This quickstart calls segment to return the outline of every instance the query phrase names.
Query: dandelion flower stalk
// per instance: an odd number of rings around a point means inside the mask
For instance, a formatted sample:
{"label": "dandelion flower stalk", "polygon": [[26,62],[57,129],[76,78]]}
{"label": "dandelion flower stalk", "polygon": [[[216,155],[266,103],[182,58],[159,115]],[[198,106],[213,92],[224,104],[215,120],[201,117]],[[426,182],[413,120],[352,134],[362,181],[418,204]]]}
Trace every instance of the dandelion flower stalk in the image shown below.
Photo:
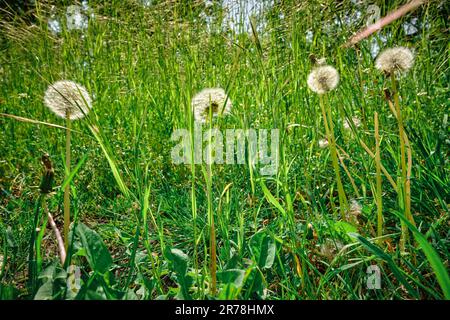
{"label": "dandelion flower stalk", "polygon": [[[231,112],[232,104],[224,89],[220,88],[205,88],[194,96],[191,103],[195,122],[202,123],[209,123],[210,130],[212,129],[213,117],[220,117],[228,114]],[[211,145],[212,145],[212,135],[209,135],[208,162],[207,160],[206,169],[204,173],[207,186],[208,216],[210,231],[210,241],[209,245],[210,251],[210,258],[211,294],[216,295],[216,275],[217,271],[216,242],[214,215],[212,195],[212,178],[213,174],[212,167],[213,157]]]}
{"label": "dandelion flower stalk", "polygon": [[[64,226],[63,230],[64,238],[64,242],[66,246],[66,252],[68,248],[69,239],[68,239],[70,223],[70,184],[66,184],[64,191]],[[71,125],[70,114],[67,110],[66,121],[66,147],[65,160],[66,162],[65,179],[69,178],[71,167]]]}
{"label": "dandelion flower stalk", "polygon": [[319,101],[324,121],[327,137],[329,143],[332,162],[334,168],[338,190],[340,210],[342,217],[345,217],[348,209],[348,203],[343,186],[341,178],[337,153],[336,146],[336,142],[334,134],[334,128],[332,118],[331,109],[327,104],[327,100],[325,96],[326,93],[336,88],[339,82],[339,75],[337,71],[334,67],[327,65],[323,65],[314,69],[308,76],[307,83],[310,89],[318,94],[319,94]]}
{"label": "dandelion flower stalk", "polygon": [[[88,113],[91,108],[91,99],[87,91],[83,86],[72,81],[62,80],[54,83],[49,86],[45,93],[44,100],[45,105],[54,113],[58,116],[65,119],[66,123],[66,130],[65,177],[66,181],[69,178],[71,165],[71,124],[72,120],[81,119]],[[69,240],[68,238],[70,223],[70,184],[66,184],[64,192],[64,228],[63,228],[65,248],[67,252]]]}
{"label": "dandelion flower stalk", "polygon": [[[394,105],[397,115],[398,126],[399,132],[400,148],[401,164],[401,174],[400,183],[398,183],[398,187],[399,201],[400,208],[404,213],[405,217],[410,221],[410,212],[408,212],[410,206],[406,204],[410,201],[406,198],[406,178],[407,174],[406,161],[405,145],[404,134],[405,134],[404,129],[402,115],[400,107],[395,76],[394,73],[390,73],[392,89],[394,93]],[[402,252],[405,252],[405,245],[409,238],[408,233],[408,229],[405,223],[402,221],[402,237],[400,245]]]}
{"label": "dandelion flower stalk", "polygon": [[[393,100],[394,108],[398,124],[400,148],[400,160],[401,172],[400,183],[397,184],[398,188],[399,203],[400,209],[408,220],[414,224],[413,218],[411,214],[409,172],[406,161],[405,145],[408,144],[408,153],[409,151],[409,141],[405,132],[403,122],[403,118],[400,106],[398,90],[397,85],[396,74],[405,73],[412,67],[414,60],[414,55],[408,48],[402,47],[395,47],[393,48],[389,48],[380,53],[375,62],[376,68],[383,72],[390,78],[393,95]],[[401,252],[405,252],[405,246],[408,239],[408,229],[405,223],[402,220],[401,224],[402,228],[402,235],[400,245]]]}
{"label": "dandelion flower stalk", "polygon": [[320,96],[320,103],[324,119],[324,123],[328,138],[330,147],[330,151],[333,165],[335,173],[338,190],[338,195],[339,199],[340,209],[342,217],[346,217],[348,207],[348,203],[346,195],[343,186],[341,178],[339,165],[336,146],[336,142],[334,134],[334,128],[332,119],[331,108],[325,106],[324,97]]}
{"label": "dandelion flower stalk", "polygon": [[[383,211],[382,202],[382,187],[381,170],[380,147],[379,127],[378,118],[378,114],[376,111],[374,115],[375,133],[375,148],[376,177],[376,193],[377,215],[377,237],[381,237],[383,233],[383,218],[382,209]],[[381,239],[380,242],[381,244]]]}
{"label": "dandelion flower stalk", "polygon": [[[209,163],[206,164],[207,195],[208,209],[208,213],[210,228],[210,245],[209,243],[210,251],[210,267],[211,285],[211,289],[210,291],[213,296],[216,294],[216,282],[217,284],[216,275],[217,268],[216,255],[216,241],[215,226],[213,205],[212,194],[212,179],[213,175],[212,166],[212,150],[211,146],[212,142],[212,137],[210,134],[208,142],[209,144],[208,153]],[[213,112],[210,108],[208,118],[209,116],[210,131],[212,127],[212,114]]]}
{"label": "dandelion flower stalk", "polygon": [[[211,260],[210,264],[211,282],[211,294],[214,296],[216,293],[216,282],[217,284],[216,275],[217,268],[216,255],[216,239],[215,228],[214,213],[212,205],[212,161],[207,164],[208,188],[208,211],[210,219],[210,248]],[[215,111],[211,106],[208,110],[208,115],[210,127],[210,131],[212,128],[212,118]],[[213,101],[210,96],[210,106],[216,105],[218,109],[221,107],[217,101]],[[209,147],[209,159],[212,159],[212,151]],[[209,146],[211,146],[212,140],[211,134],[209,137]]]}

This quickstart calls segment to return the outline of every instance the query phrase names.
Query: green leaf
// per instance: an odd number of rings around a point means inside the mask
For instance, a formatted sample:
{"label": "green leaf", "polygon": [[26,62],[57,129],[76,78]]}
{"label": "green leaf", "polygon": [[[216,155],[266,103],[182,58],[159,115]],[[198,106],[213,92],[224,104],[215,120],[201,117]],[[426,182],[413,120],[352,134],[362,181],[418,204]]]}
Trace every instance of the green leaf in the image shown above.
{"label": "green leaf", "polygon": [[245,275],[245,271],[240,269],[228,269],[217,273],[217,277],[219,281],[223,282],[225,284],[233,284],[236,288],[240,288],[243,284]]}
{"label": "green leaf", "polygon": [[165,255],[171,264],[171,268],[176,274],[177,281],[180,288],[176,298],[184,300],[187,299],[192,299],[189,293],[189,289],[192,282],[192,277],[187,275],[187,268],[189,257],[179,249],[171,249],[167,246],[165,250]]}
{"label": "green leaf", "polygon": [[262,190],[265,196],[266,200],[278,209],[283,215],[283,216],[286,214],[285,211],[278,201],[275,198],[268,189],[267,187],[262,180],[260,182]]}
{"label": "green leaf", "polygon": [[6,230],[6,237],[7,243],[10,248],[15,248],[17,247],[17,243],[14,236],[11,226],[8,226]]}
{"label": "green leaf", "polygon": [[405,278],[402,273],[401,269],[396,265],[390,256],[383,251],[383,250],[360,235],[356,233],[349,233],[349,235],[357,239],[361,243],[370,251],[383,260],[386,261],[391,270],[394,274],[397,279],[401,282],[411,295],[413,295],[417,299],[419,298],[418,294]]}
{"label": "green leaf", "polygon": [[258,263],[258,267],[267,269],[271,268],[274,262],[275,258],[276,250],[276,246],[274,240],[269,237],[266,233],[259,232],[252,237],[250,245],[250,249],[255,258]]}
{"label": "green leaf", "polygon": [[60,193],[62,193],[66,186],[70,183],[77,173],[81,167],[84,163],[87,158],[87,155],[84,155],[83,157],[78,163],[75,167],[70,173],[68,177],[65,179],[60,188]]}
{"label": "green leaf", "polygon": [[353,225],[347,222],[343,221],[338,221],[334,223],[334,229],[339,232],[346,233],[344,234],[353,233],[357,233],[358,229]]}
{"label": "green leaf", "polygon": [[172,261],[175,271],[179,274],[186,274],[188,261],[189,261],[189,257],[179,249],[169,249],[171,250],[167,250],[166,255],[170,261]]}
{"label": "green leaf", "polygon": [[55,262],[51,264],[39,274],[39,279],[42,284],[37,291],[34,297],[34,300],[53,300],[62,297],[67,285],[67,273],[60,267],[59,262]]}
{"label": "green leaf", "polygon": [[119,188],[125,197],[128,197],[130,193],[128,188],[125,183],[122,177],[118,168],[116,159],[114,157],[110,147],[106,138],[105,140],[99,130],[100,126],[91,126],[90,124],[89,128],[100,146],[109,164],[112,171],[114,177]]}
{"label": "green leaf", "polygon": [[83,246],[86,251],[86,257],[92,270],[101,274],[102,274],[108,271],[113,262],[110,254],[101,237],[94,231],[90,229],[85,225],[83,223],[79,223],[76,228],[76,232],[80,239]]}
{"label": "green leaf", "polygon": [[53,281],[49,280],[51,281],[46,281],[38,290],[34,298],[34,300],[52,300],[53,298]]}
{"label": "green leaf", "polygon": [[9,285],[5,285],[1,283],[0,284],[0,300],[12,300],[16,299],[18,294],[18,290],[13,286]]}
{"label": "green leaf", "polygon": [[394,214],[406,224],[413,234],[416,240],[420,245],[420,247],[426,256],[435,274],[439,284],[441,287],[445,297],[448,300],[450,300],[450,278],[446,268],[442,262],[434,248],[430,245],[425,236],[413,225],[401,214],[398,212],[394,211]]}

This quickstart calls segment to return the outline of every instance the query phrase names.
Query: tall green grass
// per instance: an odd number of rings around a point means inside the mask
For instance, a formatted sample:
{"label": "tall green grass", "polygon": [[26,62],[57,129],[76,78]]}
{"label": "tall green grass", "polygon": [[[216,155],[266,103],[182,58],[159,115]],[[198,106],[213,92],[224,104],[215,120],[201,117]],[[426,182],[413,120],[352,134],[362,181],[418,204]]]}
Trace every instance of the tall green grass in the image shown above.
{"label": "tall green grass", "polygon": [[[390,25],[355,48],[343,49],[342,44],[365,23],[363,8],[346,1],[305,2],[281,1],[266,11],[267,28],[260,30],[254,20],[248,33],[237,33],[220,26],[225,13],[218,4],[209,9],[213,22],[207,26],[202,14],[206,5],[201,1],[182,2],[158,1],[146,9],[133,0],[89,2],[95,13],[86,31],[66,30],[55,36],[47,28],[50,4],[39,0],[33,24],[16,17],[2,20],[0,35],[0,113],[63,126],[43,105],[42,98],[48,82],[66,78],[83,84],[94,97],[93,110],[86,119],[72,123],[72,160],[79,165],[64,179],[64,135],[59,128],[0,117],[0,252],[4,262],[0,270],[0,298],[103,299],[354,299],[448,299],[448,147],[447,136],[448,55],[446,11],[433,1]],[[233,104],[233,113],[219,122],[219,129],[276,128],[280,130],[280,162],[277,176],[264,177],[248,161],[246,165],[173,165],[171,158],[171,133],[178,128],[194,129],[190,107],[191,96],[204,87],[225,87]],[[372,38],[383,47],[403,45],[413,48],[417,57],[412,71],[402,78],[400,92],[403,122],[412,149],[411,208],[416,228],[400,216],[395,183],[398,172],[398,125],[384,97],[385,78],[375,70],[369,46]],[[72,212],[70,263],[81,269],[81,289],[73,296],[65,286],[69,265],[59,265],[55,238],[43,219],[34,240],[39,250],[33,286],[28,284],[30,235],[35,233],[41,171],[40,156],[48,151],[55,167],[55,193],[47,196],[47,205],[60,227],[64,188],[71,180]],[[313,66],[312,55],[326,58],[340,73],[341,83],[327,98],[333,123],[345,194],[363,206],[352,221],[342,221],[337,213],[339,199],[329,149],[320,149],[317,142],[325,136],[319,100],[306,86],[306,78]],[[368,290],[366,268],[375,262],[382,270],[382,290]],[[399,244],[402,224],[408,227],[416,240],[406,244],[409,255],[400,255]],[[412,36],[405,35],[402,24],[417,16],[420,25],[428,25]],[[360,9],[363,15],[354,24],[337,26],[334,21],[345,21],[345,15]],[[363,126],[346,131],[342,124],[353,116],[361,117]],[[379,2],[383,14],[399,6],[401,1]],[[374,112],[378,113],[380,139],[375,139]],[[68,0],[56,8],[63,17]],[[215,261],[216,291],[210,261]],[[306,38],[309,30],[313,31],[311,42]],[[383,233],[378,230],[382,213]],[[215,256],[210,250],[215,237]],[[384,45],[380,36],[388,36]]]}

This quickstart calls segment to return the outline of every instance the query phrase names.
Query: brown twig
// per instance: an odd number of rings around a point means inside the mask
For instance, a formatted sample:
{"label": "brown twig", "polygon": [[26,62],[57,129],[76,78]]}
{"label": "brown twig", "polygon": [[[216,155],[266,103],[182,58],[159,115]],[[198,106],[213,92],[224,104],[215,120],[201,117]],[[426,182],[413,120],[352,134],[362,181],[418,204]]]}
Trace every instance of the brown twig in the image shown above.
{"label": "brown twig", "polygon": [[62,238],[61,234],[57,227],[53,218],[47,207],[48,206],[45,206],[45,210],[47,214],[49,221],[51,227],[55,235],[58,245],[58,247],[60,255],[61,264],[64,264],[66,257],[66,252],[64,242]]}
{"label": "brown twig", "polygon": [[423,4],[427,3],[427,0],[413,0],[408,3],[402,6],[396,10],[390,13],[373,24],[369,26],[350,38],[344,45],[344,47],[349,47],[357,43],[383,28],[385,26],[389,24],[411,11],[414,10]]}

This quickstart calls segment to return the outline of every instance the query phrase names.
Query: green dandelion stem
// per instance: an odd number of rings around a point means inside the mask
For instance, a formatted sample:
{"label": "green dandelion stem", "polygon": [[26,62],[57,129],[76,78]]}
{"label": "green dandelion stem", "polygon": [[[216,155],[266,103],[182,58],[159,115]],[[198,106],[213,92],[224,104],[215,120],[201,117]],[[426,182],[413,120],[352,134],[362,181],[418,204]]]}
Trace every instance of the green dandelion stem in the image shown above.
{"label": "green dandelion stem", "polygon": [[[68,247],[70,219],[70,183],[68,183],[64,190],[64,228],[63,228],[65,248],[67,252]],[[67,111],[66,118],[66,128],[67,126],[66,135],[66,157],[65,155],[66,165],[65,178],[67,179],[70,173],[71,153],[71,124],[70,115]]]}
{"label": "green dandelion stem", "polygon": [[325,107],[324,99],[320,95],[320,104],[322,111],[324,122],[325,127],[329,142],[331,155],[332,159],[332,163],[335,171],[338,190],[339,201],[340,209],[342,216],[345,217],[346,211],[348,207],[348,203],[342,183],[339,169],[339,165],[337,155],[335,139],[334,134],[334,129],[331,114],[331,109]]}
{"label": "green dandelion stem", "polygon": [[[409,220],[408,206],[406,206],[406,201],[407,203],[405,192],[406,177],[407,173],[406,162],[405,143],[404,138],[404,130],[402,116],[400,107],[396,81],[394,73],[391,73],[391,81],[393,94],[394,104],[395,111],[396,111],[399,130],[400,149],[401,165],[401,172],[400,183],[398,183],[399,206],[405,217]],[[401,222],[402,236],[400,245],[402,253],[404,252],[406,243],[408,240],[408,231],[407,227],[403,221]]]}
{"label": "green dandelion stem", "polygon": [[[377,215],[377,237],[382,237],[383,231],[383,216],[382,209],[383,211],[382,200],[382,186],[381,169],[380,148],[379,125],[378,118],[378,114],[376,111],[374,115],[375,135],[375,140],[376,144],[375,146],[376,150],[375,152],[376,174],[376,193]],[[380,244],[382,241],[380,238]]]}

